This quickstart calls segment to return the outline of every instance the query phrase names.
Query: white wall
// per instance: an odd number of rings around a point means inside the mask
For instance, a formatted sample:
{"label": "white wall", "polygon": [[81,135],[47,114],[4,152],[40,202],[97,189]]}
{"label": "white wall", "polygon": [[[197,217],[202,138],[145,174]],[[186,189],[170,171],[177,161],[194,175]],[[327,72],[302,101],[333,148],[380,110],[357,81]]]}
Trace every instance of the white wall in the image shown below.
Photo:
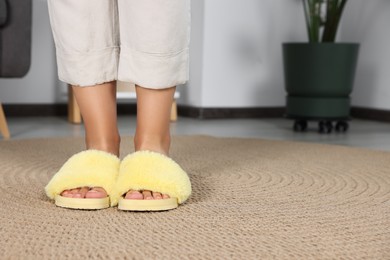
{"label": "white wall", "polygon": [[20,104],[24,103],[29,104],[37,103],[41,104],[50,103],[57,103],[60,89],[57,74],[54,53],[54,49],[47,12],[47,0],[33,0],[32,43],[32,47],[31,66],[29,71],[24,78],[0,79],[0,102],[7,104]]}
{"label": "white wall", "polygon": [[360,49],[359,59],[352,98],[352,105],[361,107],[383,109],[390,110],[390,35],[389,31],[390,21],[390,1],[386,0],[377,0],[373,1],[361,0],[350,0],[346,7],[340,33],[340,40],[348,42],[361,42]]}
{"label": "white wall", "polygon": [[301,10],[295,1],[255,0],[238,1],[234,0],[215,0],[207,2],[205,13],[204,68],[204,73],[202,99],[202,107],[221,107],[282,106],[285,102],[285,94],[283,82],[283,75],[281,49],[281,42],[299,39],[299,35],[305,32],[290,25],[303,22]]}
{"label": "white wall", "polygon": [[[283,79],[282,56],[282,48],[281,43],[287,41],[301,41],[306,39],[302,7],[300,1],[270,0],[246,0],[242,1],[232,0],[198,0],[192,2],[193,11],[191,43],[190,72],[190,80],[184,91],[184,98],[179,100],[179,104],[186,104],[203,107],[262,107],[283,106],[285,102],[285,95]],[[189,99],[187,91],[195,92],[196,88],[195,98]],[[203,4],[204,12],[200,13],[198,9],[194,6]],[[201,18],[203,22],[201,31],[197,23]]]}
{"label": "white wall", "polygon": [[204,16],[204,0],[191,0],[191,24],[190,47],[190,58],[189,81],[185,84],[177,87],[177,89],[180,93],[180,99],[176,101],[179,104],[189,105],[191,106],[200,107],[202,100],[202,90],[203,82],[202,84],[203,74],[203,46]]}

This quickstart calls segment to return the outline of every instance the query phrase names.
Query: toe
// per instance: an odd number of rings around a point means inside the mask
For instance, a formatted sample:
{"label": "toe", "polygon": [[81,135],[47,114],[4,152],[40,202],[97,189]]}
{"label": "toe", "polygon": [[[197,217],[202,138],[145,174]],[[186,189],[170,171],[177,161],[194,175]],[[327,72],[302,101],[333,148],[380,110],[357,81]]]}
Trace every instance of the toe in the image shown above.
{"label": "toe", "polygon": [[76,198],[80,198],[80,196],[79,192],[80,188],[75,188],[70,190],[70,194],[73,195],[70,197]]}
{"label": "toe", "polygon": [[79,192],[81,194],[81,198],[85,198],[86,194],[89,190],[89,187],[82,187]]}
{"label": "toe", "polygon": [[75,193],[75,195],[74,193],[72,197],[75,198],[82,198],[82,195],[79,193]]}
{"label": "toe", "polygon": [[65,190],[59,195],[65,195],[70,193],[70,190]]}
{"label": "toe", "polygon": [[143,196],[139,191],[131,190],[129,191],[128,191],[125,197],[125,199],[137,199],[142,200],[143,198]]}
{"label": "toe", "polygon": [[151,191],[147,190],[144,190],[142,193],[144,197],[144,199],[148,200],[153,199],[153,197]]}
{"label": "toe", "polygon": [[91,189],[85,194],[85,198],[105,198],[107,195],[106,191],[103,188],[99,187],[95,187]]}
{"label": "toe", "polygon": [[83,198],[83,193],[82,195],[83,191],[83,187],[79,188],[77,188],[77,193],[75,193],[73,194],[73,198]]}
{"label": "toe", "polygon": [[74,194],[78,192],[79,188],[73,188],[75,189],[71,189],[68,191],[72,194]]}
{"label": "toe", "polygon": [[161,193],[157,192],[153,192],[153,198],[156,199],[162,199]]}
{"label": "toe", "polygon": [[59,195],[66,197],[71,197],[74,195],[69,191],[71,190],[65,190]]}
{"label": "toe", "polygon": [[163,194],[162,197],[163,199],[167,199],[171,197],[170,196],[166,194]]}

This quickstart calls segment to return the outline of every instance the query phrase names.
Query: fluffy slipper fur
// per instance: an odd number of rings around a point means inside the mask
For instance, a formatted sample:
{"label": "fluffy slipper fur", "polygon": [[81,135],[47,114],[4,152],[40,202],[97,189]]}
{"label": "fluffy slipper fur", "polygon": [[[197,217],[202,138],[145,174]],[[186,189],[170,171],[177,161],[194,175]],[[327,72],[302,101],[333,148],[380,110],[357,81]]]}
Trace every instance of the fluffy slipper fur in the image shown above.
{"label": "fluffy slipper fur", "polygon": [[[45,191],[48,197],[55,200],[56,205],[62,207],[82,209],[97,209],[106,208],[110,206],[109,196],[111,193],[119,171],[120,159],[113,154],[98,150],[90,149],[75,154],[69,158],[52,178],[46,186]],[[100,187],[104,188],[108,195],[106,198],[68,198],[60,195],[64,190],[81,187],[83,186],[94,187]]]}
{"label": "fluffy slipper fur", "polygon": [[[174,208],[186,201],[192,192],[190,180],[187,174],[175,161],[161,153],[147,150],[143,150],[129,154],[123,159],[121,163],[118,177],[111,194],[111,206],[118,206],[119,209],[128,210],[138,210],[142,211],[155,210],[165,210]],[[149,190],[169,195],[170,199],[148,200],[144,200],[124,199],[124,195],[130,190]]]}

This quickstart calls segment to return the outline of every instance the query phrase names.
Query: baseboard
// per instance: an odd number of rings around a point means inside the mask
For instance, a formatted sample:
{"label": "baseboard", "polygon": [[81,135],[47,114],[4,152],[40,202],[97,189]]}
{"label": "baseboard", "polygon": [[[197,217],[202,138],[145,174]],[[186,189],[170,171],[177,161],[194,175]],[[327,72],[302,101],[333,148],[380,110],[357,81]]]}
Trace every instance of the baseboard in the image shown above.
{"label": "baseboard", "polygon": [[390,122],[390,110],[385,110],[368,108],[358,107],[352,107],[351,112],[351,116],[355,118],[366,119],[384,122]]}
{"label": "baseboard", "polygon": [[[4,113],[8,117],[17,117],[50,116],[67,116],[68,111],[67,104],[3,104]],[[117,112],[119,115],[130,114],[136,115],[136,104],[118,104],[117,108]]]}
{"label": "baseboard", "polygon": [[67,104],[3,104],[4,114],[5,113],[6,117],[24,117],[45,116],[67,116]]}
{"label": "baseboard", "polygon": [[[249,108],[203,108],[181,105],[178,104],[178,115],[181,116],[203,119],[212,118],[259,118],[282,117],[284,111],[284,107],[269,108],[265,107]],[[17,117],[40,116],[67,116],[67,104],[3,104],[4,111],[7,117]],[[117,111],[118,115],[136,115],[137,107],[136,109],[136,104],[117,104]]]}
{"label": "baseboard", "polygon": [[[282,118],[285,111],[285,107],[264,107],[242,108],[205,108],[182,105],[178,104],[178,114],[179,116],[203,119],[230,118]],[[67,116],[67,104],[3,104],[4,112],[7,117],[54,116]],[[352,107],[351,112],[351,116],[354,118],[366,119],[386,122],[390,122],[390,110],[385,110],[357,107]],[[136,115],[137,108],[135,103],[131,104],[118,104],[117,109],[118,115]]]}
{"label": "baseboard", "polygon": [[285,112],[285,107],[264,107],[242,108],[205,108],[195,107],[183,105],[178,105],[178,112],[179,116],[191,117],[194,118],[205,119],[228,118],[277,118],[282,117]]}

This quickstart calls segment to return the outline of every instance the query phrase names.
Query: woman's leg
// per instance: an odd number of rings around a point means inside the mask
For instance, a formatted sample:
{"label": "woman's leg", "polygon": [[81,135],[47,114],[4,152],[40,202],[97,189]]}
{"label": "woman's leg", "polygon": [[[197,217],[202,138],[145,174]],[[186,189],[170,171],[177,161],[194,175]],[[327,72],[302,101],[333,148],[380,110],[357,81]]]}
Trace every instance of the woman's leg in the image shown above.
{"label": "woman's leg", "polygon": [[[162,89],[152,89],[146,88],[136,85],[137,103],[137,124],[134,139],[135,151],[144,150],[152,150],[169,156],[170,140],[170,113],[176,86]],[[137,191],[129,191],[124,198],[128,199],[154,199],[169,198],[169,196],[161,193],[146,190],[141,192]]]}
{"label": "woman's leg", "polygon": [[[119,153],[120,137],[117,125],[116,94],[116,81],[110,82],[98,85],[86,87],[82,87],[72,86],[76,100],[80,108],[86,132],[85,139],[87,149],[95,149],[105,151],[114,154],[119,157]],[[76,189],[67,190],[62,193],[62,196],[80,198],[100,198],[108,196],[102,187],[96,187],[90,190],[88,187],[81,187]]]}
{"label": "woman's leg", "polygon": [[[119,35],[117,1],[110,0],[90,1],[68,0],[64,1],[48,0],[49,15],[55,44],[59,80],[74,85],[73,90],[83,118],[86,132],[86,149],[99,149],[119,156],[119,147],[120,139],[116,123],[116,84],[119,55]],[[95,187],[90,192],[88,187],[80,187],[76,189],[67,190],[60,194],[64,196],[80,198],[98,198],[108,196],[103,188]]]}
{"label": "woman's leg", "polygon": [[[135,150],[151,150],[168,155],[170,144],[170,111],[176,86],[186,83],[189,78],[189,53],[190,31],[190,0],[144,0],[140,1],[132,0],[118,0],[119,23],[121,48],[118,70],[118,80],[135,83],[137,98],[137,126],[134,138]],[[126,194],[125,199],[155,199],[168,198],[167,195],[151,191],[131,191]]]}

